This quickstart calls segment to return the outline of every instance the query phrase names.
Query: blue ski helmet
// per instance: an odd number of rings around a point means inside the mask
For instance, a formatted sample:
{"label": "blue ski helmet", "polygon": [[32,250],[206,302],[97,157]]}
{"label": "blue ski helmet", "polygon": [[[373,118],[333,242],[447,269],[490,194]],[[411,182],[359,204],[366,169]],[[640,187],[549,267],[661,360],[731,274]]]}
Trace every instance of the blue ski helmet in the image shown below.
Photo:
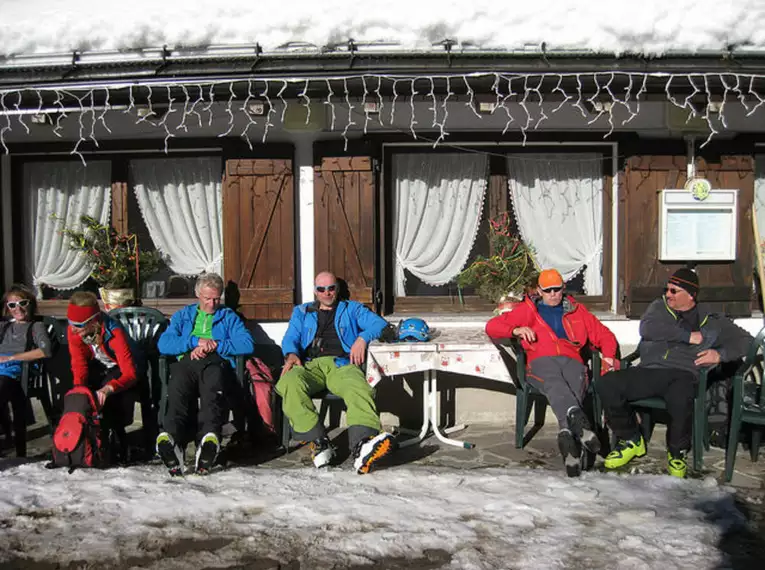
{"label": "blue ski helmet", "polygon": [[423,319],[417,318],[409,318],[402,321],[399,327],[399,340],[405,340],[426,341],[430,340],[430,334],[429,327]]}

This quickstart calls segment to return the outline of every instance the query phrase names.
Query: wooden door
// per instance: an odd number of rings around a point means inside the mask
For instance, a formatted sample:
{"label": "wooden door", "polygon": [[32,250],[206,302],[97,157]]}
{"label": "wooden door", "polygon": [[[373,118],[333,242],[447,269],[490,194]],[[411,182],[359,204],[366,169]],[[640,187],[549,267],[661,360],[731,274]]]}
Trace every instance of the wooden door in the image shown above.
{"label": "wooden door", "polygon": [[231,289],[239,295],[238,303],[244,317],[260,320],[289,320],[296,298],[294,271],[294,235],[295,231],[294,182],[291,159],[243,159],[227,161],[223,187],[223,227],[224,279],[227,284],[227,296],[232,294]]}
{"label": "wooden door", "polygon": [[324,270],[330,271],[347,282],[351,299],[367,304],[374,303],[374,291],[376,234],[375,178],[372,158],[368,157],[323,158],[320,166],[315,168],[314,184],[315,192],[314,206],[315,218],[315,269],[317,273]]}
{"label": "wooden door", "polygon": [[[683,188],[686,181],[686,158],[682,156],[633,156],[627,162],[624,181],[625,205],[622,241],[624,248],[625,310],[630,317],[639,317],[651,302],[660,295],[667,278],[683,264],[659,262],[658,257],[659,217],[659,193],[662,189]],[[713,188],[735,188],[739,190],[739,204],[737,258],[734,262],[699,262],[695,268],[701,284],[700,300],[711,303],[714,309],[732,316],[748,316],[751,312],[750,305],[753,264],[753,242],[751,218],[751,207],[754,189],[753,160],[747,156],[724,156],[714,161],[697,160],[697,175],[709,179]]]}

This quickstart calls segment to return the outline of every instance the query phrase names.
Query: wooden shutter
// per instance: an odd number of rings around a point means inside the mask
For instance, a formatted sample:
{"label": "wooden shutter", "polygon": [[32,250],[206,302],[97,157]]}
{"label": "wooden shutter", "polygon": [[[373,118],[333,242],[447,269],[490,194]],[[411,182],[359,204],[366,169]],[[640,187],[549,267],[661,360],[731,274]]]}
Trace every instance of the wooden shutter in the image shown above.
{"label": "wooden shutter", "polygon": [[340,158],[324,158],[320,167],[315,168],[314,186],[315,190],[314,208],[315,216],[315,271],[328,270],[347,282],[352,299],[367,304],[373,303],[373,296],[375,261],[375,179],[372,159],[368,157],[344,157]]}
{"label": "wooden shutter", "polygon": [[[625,279],[625,308],[628,316],[639,317],[651,301],[660,295],[669,276],[682,264],[658,262],[658,247],[659,191],[668,188],[682,188],[686,181],[686,158],[682,156],[635,156],[628,160],[625,172],[625,211],[623,232]],[[747,316],[751,314],[750,304],[753,266],[753,244],[751,214],[754,186],[753,160],[747,156],[725,156],[713,163],[698,159],[697,174],[710,180],[713,188],[739,188],[739,208],[737,258],[735,262],[699,262],[696,268],[701,284],[700,300],[711,303],[714,309],[732,316]]]}
{"label": "wooden shutter", "polygon": [[294,183],[291,160],[276,159],[227,160],[223,186],[223,228],[224,278],[229,288],[232,283],[238,288],[240,310],[245,317],[260,320],[285,320],[289,318],[295,301],[294,258]]}
{"label": "wooden shutter", "polygon": [[116,182],[112,184],[111,207],[111,225],[117,233],[124,234],[129,234],[128,223],[128,203],[127,184],[123,182]]}

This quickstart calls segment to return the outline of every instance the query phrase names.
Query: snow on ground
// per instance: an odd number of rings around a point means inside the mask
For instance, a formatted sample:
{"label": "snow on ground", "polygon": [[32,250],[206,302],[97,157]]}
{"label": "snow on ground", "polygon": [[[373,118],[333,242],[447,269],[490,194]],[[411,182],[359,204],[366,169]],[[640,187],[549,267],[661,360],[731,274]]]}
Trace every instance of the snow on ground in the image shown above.
{"label": "snow on ground", "polygon": [[440,551],[442,564],[434,567],[466,570],[584,568],[592,569],[719,568],[723,560],[717,545],[724,531],[744,520],[735,507],[731,488],[718,487],[714,480],[685,480],[653,475],[620,476],[590,473],[577,480],[543,470],[496,468],[476,470],[424,467],[395,467],[360,476],[341,467],[326,470],[255,467],[234,468],[204,477],[169,478],[160,466],[151,465],[101,471],[46,470],[41,462],[6,468],[0,475],[0,566],[19,568],[21,558],[66,564],[85,560],[95,568],[138,566],[166,570],[194,567],[222,567],[259,557],[283,561],[300,560],[300,567],[314,569],[363,565],[393,557],[419,559]]}
{"label": "snow on ground", "polygon": [[267,53],[288,42],[308,42],[319,47],[353,38],[356,42],[393,41],[408,49],[432,49],[432,44],[448,38],[457,40],[460,46],[472,45],[488,49],[521,49],[528,44],[539,46],[543,41],[551,49],[574,48],[613,53],[632,52],[659,55],[670,49],[695,52],[702,49],[723,50],[729,45],[749,45],[765,49],[765,2],[761,0],[641,0],[613,0],[606,3],[541,0],[534,2],[497,2],[493,0],[395,0],[361,3],[348,0],[295,0],[277,3],[251,0],[229,0],[219,3],[195,0],[133,0],[129,2],[104,2],[100,0],[0,0],[0,55],[136,48],[144,47],[260,44]]}

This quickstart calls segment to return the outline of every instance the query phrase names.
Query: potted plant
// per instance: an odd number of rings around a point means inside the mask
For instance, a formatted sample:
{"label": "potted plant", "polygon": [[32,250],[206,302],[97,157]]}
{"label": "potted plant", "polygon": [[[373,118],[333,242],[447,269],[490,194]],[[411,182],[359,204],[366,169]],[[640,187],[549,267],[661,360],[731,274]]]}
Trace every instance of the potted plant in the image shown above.
{"label": "potted plant", "polygon": [[509,216],[506,212],[496,218],[489,220],[489,232],[490,258],[480,256],[457,276],[457,282],[460,287],[472,286],[480,296],[497,304],[498,311],[511,310],[514,305],[522,299],[525,292],[535,284],[538,274],[537,267],[533,257],[533,250],[522,241],[520,237],[511,232]]}
{"label": "potted plant", "polygon": [[162,256],[160,252],[139,250],[136,234],[119,234],[110,226],[102,224],[91,216],[84,215],[80,218],[82,229],[65,228],[61,231],[69,240],[69,247],[81,253],[92,267],[90,276],[99,284],[99,292],[106,308],[129,305],[135,301],[139,284],[139,279],[148,277],[159,269]]}

